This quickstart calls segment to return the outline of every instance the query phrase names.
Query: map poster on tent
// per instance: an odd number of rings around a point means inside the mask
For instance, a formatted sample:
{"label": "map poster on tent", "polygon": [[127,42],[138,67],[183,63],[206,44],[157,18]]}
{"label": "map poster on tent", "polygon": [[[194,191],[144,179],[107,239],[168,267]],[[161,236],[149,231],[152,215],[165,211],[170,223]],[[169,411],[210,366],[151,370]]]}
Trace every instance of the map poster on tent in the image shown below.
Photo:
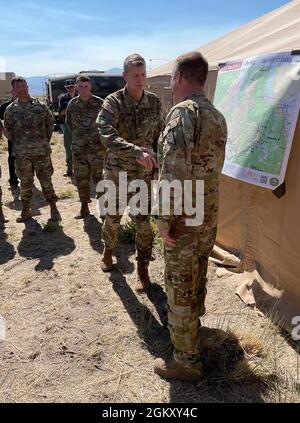
{"label": "map poster on tent", "polygon": [[242,61],[227,62],[219,71],[214,103],[215,107],[223,113],[227,121],[228,129],[228,139],[223,174],[255,185],[274,190],[284,182],[288,162],[300,108],[300,55],[293,55],[289,53],[277,53],[248,58]]}

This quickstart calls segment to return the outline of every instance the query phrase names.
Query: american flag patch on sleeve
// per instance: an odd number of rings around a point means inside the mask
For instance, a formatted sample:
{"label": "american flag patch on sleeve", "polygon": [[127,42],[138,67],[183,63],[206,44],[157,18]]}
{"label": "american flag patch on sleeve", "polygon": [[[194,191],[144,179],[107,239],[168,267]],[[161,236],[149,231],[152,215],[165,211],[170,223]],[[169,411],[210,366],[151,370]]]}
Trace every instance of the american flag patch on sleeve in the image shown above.
{"label": "american flag patch on sleeve", "polygon": [[113,113],[111,114],[115,113],[115,109],[114,108],[109,102],[105,101],[102,107],[104,108],[102,109],[104,109],[110,113]]}

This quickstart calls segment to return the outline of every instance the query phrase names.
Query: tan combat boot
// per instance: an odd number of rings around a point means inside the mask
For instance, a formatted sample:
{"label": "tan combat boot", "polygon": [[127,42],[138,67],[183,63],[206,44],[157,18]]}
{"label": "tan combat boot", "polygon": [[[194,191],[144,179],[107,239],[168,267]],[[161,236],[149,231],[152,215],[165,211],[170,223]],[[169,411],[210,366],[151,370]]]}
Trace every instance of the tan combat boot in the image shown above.
{"label": "tan combat boot", "polygon": [[159,358],[154,361],[154,371],[160,376],[167,379],[177,379],[189,381],[201,381],[201,371],[197,369],[191,368],[184,366],[173,359],[166,361],[161,358]]}
{"label": "tan combat boot", "polygon": [[149,263],[142,261],[138,260],[137,263],[137,267],[138,279],[139,283],[138,290],[143,291],[141,290],[146,290],[151,284],[151,282],[149,276],[148,269]]}
{"label": "tan combat boot", "polygon": [[21,223],[26,221],[31,218],[32,218],[32,213],[30,205],[26,202],[22,201],[22,209],[20,217],[19,217],[16,219],[17,223]]}
{"label": "tan combat boot", "polygon": [[104,252],[100,262],[100,266],[103,272],[110,272],[113,266],[113,261],[112,257],[113,249],[109,249],[105,246]]}
{"label": "tan combat boot", "polygon": [[91,214],[90,213],[90,212],[88,204],[89,203],[83,202],[81,204],[81,209],[79,213],[75,216],[75,219],[83,219]]}
{"label": "tan combat boot", "polygon": [[57,208],[56,203],[54,200],[53,202],[49,202],[50,208],[50,218],[51,220],[58,221],[62,220],[61,217],[61,216]]}

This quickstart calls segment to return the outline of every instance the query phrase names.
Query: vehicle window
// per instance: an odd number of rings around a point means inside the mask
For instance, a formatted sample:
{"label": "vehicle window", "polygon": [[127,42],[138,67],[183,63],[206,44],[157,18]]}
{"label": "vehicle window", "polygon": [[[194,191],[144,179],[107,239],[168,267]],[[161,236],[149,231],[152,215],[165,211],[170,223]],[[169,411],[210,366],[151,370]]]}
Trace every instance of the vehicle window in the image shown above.
{"label": "vehicle window", "polygon": [[92,90],[94,94],[104,98],[110,94],[116,91],[117,91],[125,86],[125,81],[122,77],[116,76],[117,77],[93,76],[95,77],[91,77],[92,83]]}

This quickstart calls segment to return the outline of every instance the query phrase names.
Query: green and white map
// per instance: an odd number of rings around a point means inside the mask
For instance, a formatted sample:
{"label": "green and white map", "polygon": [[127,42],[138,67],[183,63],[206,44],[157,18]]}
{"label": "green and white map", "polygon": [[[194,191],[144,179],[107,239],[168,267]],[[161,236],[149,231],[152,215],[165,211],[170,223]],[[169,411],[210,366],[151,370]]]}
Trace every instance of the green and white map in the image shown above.
{"label": "green and white map", "polygon": [[273,190],[281,184],[284,180],[300,108],[300,56],[289,53],[277,53],[254,57],[241,61],[227,62],[219,71],[214,103],[215,107],[223,113],[226,119],[228,127],[228,140],[223,174],[237,179]]}

